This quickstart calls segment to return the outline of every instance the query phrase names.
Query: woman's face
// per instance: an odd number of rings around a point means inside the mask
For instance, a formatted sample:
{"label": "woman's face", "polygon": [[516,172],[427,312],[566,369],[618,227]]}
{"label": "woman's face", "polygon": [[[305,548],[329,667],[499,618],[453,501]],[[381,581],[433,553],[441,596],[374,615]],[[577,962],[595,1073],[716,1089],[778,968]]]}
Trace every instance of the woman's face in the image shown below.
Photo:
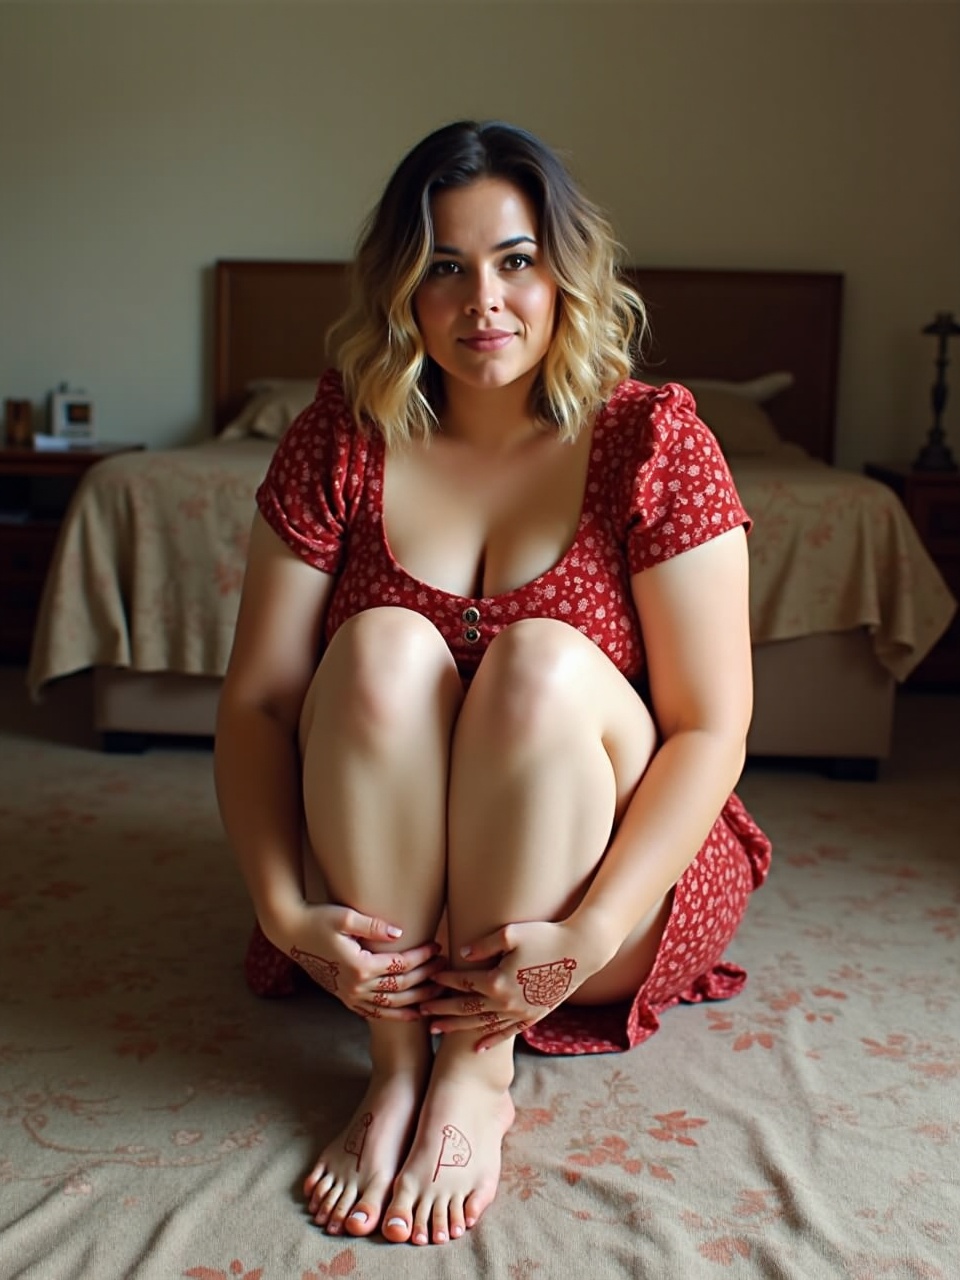
{"label": "woman's face", "polygon": [[502,388],[527,377],[532,384],[553,337],[556,315],[557,289],[538,242],[539,229],[534,206],[524,193],[502,178],[481,178],[466,186],[437,192],[431,202],[435,249],[428,272],[414,295],[415,316],[428,354],[449,379],[479,390]]}

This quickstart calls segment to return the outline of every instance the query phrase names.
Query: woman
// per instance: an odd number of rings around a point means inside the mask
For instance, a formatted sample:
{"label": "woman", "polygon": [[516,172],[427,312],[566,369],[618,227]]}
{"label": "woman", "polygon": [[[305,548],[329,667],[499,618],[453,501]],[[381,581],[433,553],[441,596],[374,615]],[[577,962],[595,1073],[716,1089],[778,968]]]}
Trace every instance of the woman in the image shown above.
{"label": "woman", "polygon": [[[344,1131],[328,1145],[304,1184],[311,1216],[327,1230],[423,1244],[456,1240],[479,1219],[496,1194],[502,1140],[511,1123],[514,1039],[549,1053],[610,1052],[646,1039],[669,1004],[735,994],[745,975],[719,959],[768,863],[769,845],[731,793],[742,767],[751,705],[746,520],[718,447],[680,386],[655,390],[627,377],[643,305],[617,278],[611,229],[546,146],[514,126],[463,122],[438,129],[400,162],[363,234],[356,258],[355,301],[341,328],[338,371],[323,375],[315,402],[286,433],[260,491],[233,653],[220,704],[215,764],[222,814],[266,938],[369,1024],[372,1074],[366,1095]],[[645,672],[653,715],[631,682]]]}

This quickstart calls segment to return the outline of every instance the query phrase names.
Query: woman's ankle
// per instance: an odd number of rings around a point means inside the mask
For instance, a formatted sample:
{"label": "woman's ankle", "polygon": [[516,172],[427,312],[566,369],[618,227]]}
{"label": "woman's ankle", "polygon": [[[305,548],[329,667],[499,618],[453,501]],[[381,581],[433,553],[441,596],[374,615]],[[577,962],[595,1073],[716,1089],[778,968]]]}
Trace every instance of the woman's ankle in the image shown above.
{"label": "woman's ankle", "polygon": [[381,1021],[370,1023],[370,1042],[369,1049],[372,1065],[375,1071],[389,1073],[400,1070],[428,1072],[433,1060],[433,1049],[429,1029],[425,1023],[395,1022]]}

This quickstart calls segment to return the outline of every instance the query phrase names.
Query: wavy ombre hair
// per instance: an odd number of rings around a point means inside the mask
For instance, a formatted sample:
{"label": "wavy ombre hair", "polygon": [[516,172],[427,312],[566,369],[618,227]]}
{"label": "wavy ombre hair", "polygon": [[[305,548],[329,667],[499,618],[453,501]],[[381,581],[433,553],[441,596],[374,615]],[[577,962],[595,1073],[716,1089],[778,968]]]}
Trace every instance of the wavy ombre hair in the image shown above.
{"label": "wavy ombre hair", "polygon": [[433,253],[432,194],[491,177],[508,181],[526,195],[537,213],[540,250],[558,288],[556,329],[535,386],[534,412],[544,424],[554,427],[562,439],[572,439],[631,370],[634,353],[647,328],[642,299],[618,274],[620,247],[604,214],[580,191],[558,156],[532,134],[503,122],[460,122],[441,127],[417,144],[399,164],[361,232],[353,265],[351,304],[330,335],[357,423],[376,423],[389,445],[429,437],[436,429],[443,402],[442,372],[427,355],[415,318],[415,293],[428,272]]}

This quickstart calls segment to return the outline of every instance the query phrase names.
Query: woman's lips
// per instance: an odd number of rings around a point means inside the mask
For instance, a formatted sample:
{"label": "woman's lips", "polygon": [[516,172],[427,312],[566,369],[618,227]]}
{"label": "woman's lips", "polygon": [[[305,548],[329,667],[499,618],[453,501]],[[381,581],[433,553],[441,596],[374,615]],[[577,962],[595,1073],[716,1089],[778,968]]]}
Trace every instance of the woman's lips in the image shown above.
{"label": "woman's lips", "polygon": [[512,340],[515,335],[508,331],[486,330],[458,340],[473,351],[482,352],[496,351],[503,348]]}

